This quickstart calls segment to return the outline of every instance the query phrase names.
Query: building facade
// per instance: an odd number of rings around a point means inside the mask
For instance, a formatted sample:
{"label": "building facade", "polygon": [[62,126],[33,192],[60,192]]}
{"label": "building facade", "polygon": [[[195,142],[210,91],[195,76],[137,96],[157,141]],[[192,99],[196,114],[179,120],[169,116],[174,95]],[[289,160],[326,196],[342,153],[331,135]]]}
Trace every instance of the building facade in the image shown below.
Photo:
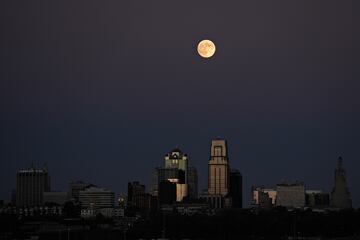
{"label": "building facade", "polygon": [[89,208],[93,209],[110,208],[114,208],[114,194],[112,191],[102,188],[94,187],[90,187],[79,192],[79,200],[81,203],[81,207],[84,209],[89,209]]}
{"label": "building facade", "polygon": [[262,204],[263,203],[267,205],[268,200],[266,200],[267,197],[270,201],[270,203],[273,207],[276,203],[277,193],[276,189],[271,188],[259,187],[252,187],[252,205],[256,205],[261,206]]}
{"label": "building facade", "polygon": [[235,169],[232,169],[230,172],[230,179],[229,196],[231,197],[232,201],[232,207],[235,208],[242,208],[243,203],[242,198],[243,200],[242,191],[242,176],[239,170]]}
{"label": "building facade", "polygon": [[90,187],[95,187],[95,185],[81,181],[73,181],[69,183],[69,189],[68,191],[69,199],[73,201],[79,201],[79,195],[80,191],[82,191]]}
{"label": "building facade", "polygon": [[346,173],[343,167],[343,159],[339,156],[337,167],[335,171],[334,187],[331,193],[331,206],[337,208],[341,209],[345,209],[352,208],[352,202],[350,193],[347,187],[346,178]]}
{"label": "building facade", "polygon": [[229,192],[229,173],[228,152],[226,140],[218,138],[213,140],[212,139],[210,155],[210,159],[208,165],[208,194],[213,195],[217,195],[226,196]]}
{"label": "building facade", "polygon": [[259,187],[252,187],[252,203],[251,201],[252,206],[266,209],[270,208],[276,205],[277,192],[276,189],[271,188]]}
{"label": "building facade", "polygon": [[46,167],[42,168],[42,169],[31,167],[32,168],[19,170],[17,174],[16,193],[16,205],[19,207],[27,206],[30,207],[34,206],[43,205],[43,196],[44,192],[50,192],[50,176]]}
{"label": "building facade", "polygon": [[307,207],[316,208],[322,208],[329,207],[330,203],[330,198],[328,193],[325,193],[321,190],[306,190],[306,205]]}
{"label": "building facade", "polygon": [[197,199],[198,197],[198,178],[197,169],[194,167],[188,167],[188,196],[190,200]]}
{"label": "building facade", "polygon": [[151,194],[146,193],[146,190],[145,185],[141,184],[137,181],[133,181],[135,182],[129,182],[128,185],[128,200],[127,204],[129,208],[132,208],[138,210],[150,210],[153,204],[152,203],[153,199],[151,195]]}
{"label": "building facade", "polygon": [[289,184],[287,183],[277,184],[276,190],[277,194],[276,202],[276,206],[281,206],[289,208],[301,208],[305,206],[305,187],[303,183],[296,182],[296,183]]}
{"label": "building facade", "polygon": [[[159,204],[170,204],[170,199],[174,199],[172,195],[175,190],[175,201],[180,202],[184,200],[184,198],[188,197],[189,192],[188,187],[188,159],[187,155],[183,153],[180,149],[176,148],[165,155],[164,162],[164,166],[156,168],[156,170],[153,176],[152,190],[152,194],[159,197]],[[192,180],[195,178],[192,174],[191,176]]]}
{"label": "building facade", "polygon": [[169,153],[165,155],[164,163],[164,167],[168,169],[176,169],[183,170],[185,173],[185,183],[187,183],[187,179],[188,163],[188,159],[187,154],[184,154],[180,149],[176,148]]}

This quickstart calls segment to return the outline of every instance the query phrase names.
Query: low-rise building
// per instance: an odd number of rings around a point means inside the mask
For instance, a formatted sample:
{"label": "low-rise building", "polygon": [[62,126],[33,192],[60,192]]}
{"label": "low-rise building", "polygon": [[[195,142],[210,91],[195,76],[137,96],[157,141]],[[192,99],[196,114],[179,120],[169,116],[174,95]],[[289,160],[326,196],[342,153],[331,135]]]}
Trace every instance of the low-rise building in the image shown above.
{"label": "low-rise building", "polygon": [[252,187],[252,204],[253,206],[257,206],[262,208],[266,208],[271,207],[276,205],[277,192],[276,189],[271,188],[259,187]]}
{"label": "low-rise building", "polygon": [[102,188],[94,187],[90,187],[86,189],[79,192],[79,200],[83,209],[90,209],[88,208],[94,209],[109,208],[113,208],[114,206],[114,194],[112,191]]}
{"label": "low-rise building", "polygon": [[306,197],[305,195],[306,201],[306,205],[307,207],[316,208],[322,208],[329,207],[330,203],[330,198],[329,193],[325,193],[321,190],[306,190]]}
{"label": "low-rise building", "polygon": [[276,202],[276,206],[281,206],[289,208],[303,208],[305,205],[305,188],[304,184],[299,182],[295,182],[295,183],[288,184],[290,183],[285,183],[277,184],[276,190],[277,194]]}

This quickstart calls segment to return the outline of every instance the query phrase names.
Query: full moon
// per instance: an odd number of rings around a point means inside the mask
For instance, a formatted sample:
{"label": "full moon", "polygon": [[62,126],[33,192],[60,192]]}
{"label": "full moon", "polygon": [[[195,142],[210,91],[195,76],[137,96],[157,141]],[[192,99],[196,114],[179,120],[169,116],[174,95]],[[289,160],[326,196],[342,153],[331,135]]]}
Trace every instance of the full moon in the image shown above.
{"label": "full moon", "polygon": [[198,45],[197,50],[200,56],[204,58],[209,58],[213,56],[216,50],[215,44],[210,40],[201,40]]}

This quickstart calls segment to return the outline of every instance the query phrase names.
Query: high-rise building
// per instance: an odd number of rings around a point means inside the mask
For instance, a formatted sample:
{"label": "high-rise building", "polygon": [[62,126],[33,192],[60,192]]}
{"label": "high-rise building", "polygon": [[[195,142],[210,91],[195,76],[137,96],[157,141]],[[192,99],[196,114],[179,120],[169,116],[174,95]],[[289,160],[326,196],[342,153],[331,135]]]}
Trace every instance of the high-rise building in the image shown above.
{"label": "high-rise building", "polygon": [[[169,153],[165,155],[164,164],[165,162],[165,168],[179,169],[184,171],[186,174],[188,170],[188,159],[187,155],[183,153],[180,149],[176,148]],[[187,182],[187,176],[185,179],[185,182]]]}
{"label": "high-rise building", "polygon": [[48,171],[46,167],[41,169],[32,167],[31,168],[19,170],[17,174],[16,200],[16,205],[21,207],[24,206],[35,206],[43,204],[43,192],[50,192],[50,177]]}
{"label": "high-rise building", "polygon": [[210,160],[208,166],[208,194],[213,195],[217,195],[226,196],[229,192],[229,173],[228,152],[226,140],[218,138],[213,140],[212,141],[211,145]]}
{"label": "high-rise building", "polygon": [[238,169],[232,169],[230,172],[230,179],[229,196],[231,197],[232,201],[232,207],[235,208],[242,208],[242,176]]}
{"label": "high-rise building", "polygon": [[85,209],[94,209],[109,208],[113,208],[114,206],[114,194],[112,191],[102,188],[94,187],[90,187],[83,190],[79,191],[79,200],[81,203],[81,207]]}
{"label": "high-rise building", "polygon": [[[176,201],[181,201],[188,196],[188,159],[187,155],[183,153],[180,149],[176,148],[169,153],[165,155],[164,162],[164,167],[160,168],[156,168],[156,172],[153,176],[152,191],[152,195],[157,196],[158,194],[161,203],[161,199],[164,199],[164,194],[170,191],[169,189],[175,188],[176,197],[175,198]],[[161,192],[160,185],[163,184],[163,190]],[[168,187],[172,184],[175,186]],[[161,193],[162,192],[163,196],[161,197]]]}
{"label": "high-rise building", "polygon": [[133,181],[135,182],[129,182],[128,185],[128,206],[131,207],[139,207],[139,201],[141,197],[141,196],[145,194],[145,185],[141,184],[137,181]]}
{"label": "high-rise building", "polygon": [[277,194],[276,205],[291,208],[300,208],[305,206],[305,187],[303,183],[296,182],[292,184],[285,183],[279,184],[277,184],[276,190]]}
{"label": "high-rise building", "polygon": [[158,172],[158,168],[155,168],[151,176],[151,182],[150,191],[151,195],[154,195],[152,196],[157,197],[159,194],[159,181]]}
{"label": "high-rise building", "polygon": [[343,167],[343,159],[339,156],[337,167],[335,171],[335,180],[334,187],[331,193],[331,206],[336,208],[345,209],[352,208],[352,202],[350,193],[347,187],[346,180],[346,173]]}
{"label": "high-rise building", "polygon": [[197,199],[198,197],[198,180],[197,169],[194,167],[188,167],[188,193],[189,199]]}

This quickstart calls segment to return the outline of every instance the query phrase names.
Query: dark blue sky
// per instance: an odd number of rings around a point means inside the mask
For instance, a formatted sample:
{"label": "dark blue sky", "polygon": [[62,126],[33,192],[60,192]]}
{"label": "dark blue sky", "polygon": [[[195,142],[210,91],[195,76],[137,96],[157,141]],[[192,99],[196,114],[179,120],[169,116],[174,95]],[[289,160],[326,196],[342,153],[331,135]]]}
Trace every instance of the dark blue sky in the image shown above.
{"label": "dark blue sky", "polygon": [[[207,167],[211,137],[222,136],[228,140],[231,166],[240,169],[244,178],[245,201],[249,202],[250,185],[262,184],[271,186],[285,179],[304,181],[309,189],[320,188],[326,191],[331,191],[337,156],[343,156],[349,184],[355,206],[360,207],[360,157],[360,105],[359,14],[359,7],[355,1],[322,0],[318,1],[259,0],[221,1],[170,1],[166,0],[150,1],[17,1],[5,0],[0,3],[0,199],[9,200],[11,189],[15,188],[15,175],[17,170],[33,163],[47,163],[51,173],[53,190],[66,190],[69,180],[84,180],[113,190],[118,193],[126,191],[127,182],[135,179],[149,184],[153,167],[162,164],[163,156],[176,145],[189,155],[191,165],[198,167],[201,189],[206,187]],[[215,57],[208,60],[201,59],[196,52],[197,42],[204,38],[212,39],[218,45]]]}

